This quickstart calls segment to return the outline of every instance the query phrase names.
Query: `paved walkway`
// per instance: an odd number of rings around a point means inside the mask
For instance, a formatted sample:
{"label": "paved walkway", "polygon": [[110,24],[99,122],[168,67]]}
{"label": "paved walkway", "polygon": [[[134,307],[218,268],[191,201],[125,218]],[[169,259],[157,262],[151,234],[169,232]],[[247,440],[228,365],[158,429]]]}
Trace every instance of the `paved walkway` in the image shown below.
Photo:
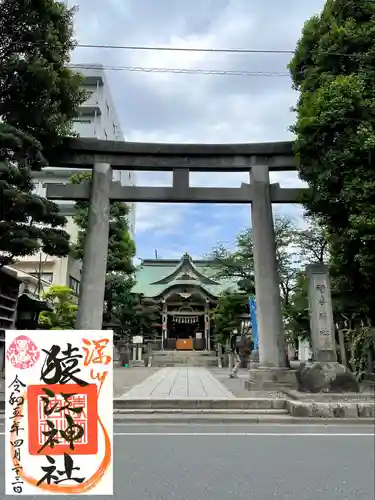
{"label": "paved walkway", "polygon": [[121,396],[121,398],[138,399],[181,399],[186,398],[199,399],[236,398],[222,383],[218,381],[208,369],[199,367],[169,367],[163,368],[153,374],[141,383],[135,386]]}

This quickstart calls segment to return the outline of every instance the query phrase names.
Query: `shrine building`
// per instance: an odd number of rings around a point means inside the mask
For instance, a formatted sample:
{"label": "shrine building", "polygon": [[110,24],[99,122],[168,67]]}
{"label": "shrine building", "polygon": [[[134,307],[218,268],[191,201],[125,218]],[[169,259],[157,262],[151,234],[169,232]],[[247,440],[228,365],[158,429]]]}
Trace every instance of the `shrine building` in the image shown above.
{"label": "shrine building", "polygon": [[161,302],[161,348],[171,350],[211,350],[213,346],[213,339],[211,333],[209,311],[215,307],[219,296],[225,291],[236,291],[236,286],[233,280],[214,279],[215,270],[210,265],[210,260],[193,260],[189,254],[185,253],[180,260],[151,259],[143,260],[136,272],[137,283],[133,291],[146,297]]}

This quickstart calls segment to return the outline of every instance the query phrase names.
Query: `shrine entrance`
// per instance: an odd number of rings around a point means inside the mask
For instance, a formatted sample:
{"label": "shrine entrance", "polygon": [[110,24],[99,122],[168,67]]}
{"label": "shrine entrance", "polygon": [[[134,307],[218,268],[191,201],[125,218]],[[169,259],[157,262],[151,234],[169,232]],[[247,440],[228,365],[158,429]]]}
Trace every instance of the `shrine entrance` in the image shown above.
{"label": "shrine entrance", "polygon": [[162,326],[160,345],[160,350],[211,350],[213,345],[210,321],[210,311],[216,306],[218,298],[228,287],[228,283],[213,278],[214,271],[207,260],[193,260],[190,254],[186,253],[179,259],[145,259],[136,271],[134,293],[140,294],[161,304],[161,317],[160,322]]}
{"label": "shrine entrance", "polygon": [[[290,171],[297,170],[292,141],[248,144],[175,144],[135,143],[77,138],[63,140],[57,147],[42,152],[53,167],[93,169],[92,181],[74,185],[47,184],[47,198],[57,201],[90,201],[88,224],[86,232],[81,285],[76,326],[78,330],[102,329],[104,305],[104,297],[107,263],[110,202],[212,203],[251,204],[255,289],[259,335],[259,362],[272,380],[280,370],[287,367],[285,338],[282,317],[273,220],[272,203],[298,203],[305,192],[306,188],[283,188],[277,183],[270,183],[270,171]],[[125,186],[113,181],[113,169],[125,171],[172,171],[172,185],[167,187],[145,186]],[[191,187],[189,177],[192,172],[247,172],[250,180],[237,187]],[[210,350],[210,335],[206,334],[209,321],[209,306],[206,301],[205,312],[205,339]],[[163,343],[169,337],[164,335],[168,324],[168,309],[164,303],[163,314]],[[166,291],[159,280],[160,292]],[[264,380],[264,371],[260,370],[260,377]],[[181,282],[182,287],[192,283]]]}
{"label": "shrine entrance", "polygon": [[[204,333],[205,328],[204,323],[204,311],[194,311],[193,308],[188,306],[184,307],[182,306],[179,311],[173,311],[168,315],[167,332],[167,341],[172,348],[172,344],[175,343],[175,350],[202,350],[206,348],[206,341]],[[207,329],[207,335],[211,334]]]}

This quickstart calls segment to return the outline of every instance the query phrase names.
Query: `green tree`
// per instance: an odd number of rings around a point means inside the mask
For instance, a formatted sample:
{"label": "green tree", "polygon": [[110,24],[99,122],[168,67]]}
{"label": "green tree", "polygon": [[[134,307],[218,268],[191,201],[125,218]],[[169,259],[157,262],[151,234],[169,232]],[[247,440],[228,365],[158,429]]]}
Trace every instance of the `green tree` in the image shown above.
{"label": "green tree", "polygon": [[290,341],[297,347],[299,338],[310,338],[310,326],[308,296],[308,281],[304,266],[310,263],[327,263],[329,259],[328,242],[326,232],[324,228],[316,218],[310,217],[305,219],[308,225],[305,228],[296,230],[294,234],[293,243],[296,247],[298,266],[293,267],[295,273],[288,302],[284,302],[284,316],[286,331]]}
{"label": "green tree", "polygon": [[[129,207],[125,203],[119,202],[111,202],[110,209],[109,237],[107,267],[107,272],[119,272],[132,275],[135,271],[133,260],[136,251],[135,244],[130,235],[128,227],[127,216],[129,212]],[[89,201],[78,201],[75,206],[75,211],[73,218],[79,229],[78,235],[76,243],[72,245],[72,255],[77,259],[82,260],[84,253],[84,242],[88,224]],[[91,173],[82,173],[71,175],[70,180],[70,184],[78,184],[91,181]]]}
{"label": "green tree", "polygon": [[304,218],[308,224],[306,228],[296,230],[294,237],[294,244],[298,249],[300,262],[304,264],[311,263],[318,263],[325,264],[329,263],[329,244],[327,232],[322,223],[315,217]]}
{"label": "green tree", "polygon": [[207,257],[210,262],[210,266],[213,270],[215,279],[232,279],[237,283],[239,288],[250,295],[255,293],[254,270],[254,261],[252,245],[252,229],[247,229],[239,233],[236,238],[236,246],[234,250],[228,249],[222,244],[215,247]]}
{"label": "green tree", "polygon": [[214,332],[217,339],[222,345],[226,345],[227,342],[232,334],[236,330],[240,334],[244,333],[242,327],[243,320],[249,317],[249,296],[245,293],[235,293],[225,292],[220,296],[215,309],[212,310],[211,315],[213,323]]}
{"label": "green tree", "polygon": [[290,70],[294,87],[300,94],[296,108],[297,118],[292,128],[296,136],[295,146],[300,178],[308,183],[310,189],[303,202],[309,213],[318,216],[327,230],[331,259],[331,269],[334,291],[340,298],[341,307],[347,312],[355,311],[375,321],[375,206],[374,202],[375,182],[374,156],[375,150],[375,3],[363,0],[327,0],[322,13],[311,18],[305,24],[290,65]]}
{"label": "green tree", "polygon": [[[111,202],[110,209],[109,236],[107,264],[107,272],[105,294],[104,323],[111,325],[118,334],[127,335],[129,324],[129,317],[134,300],[131,290],[134,285],[134,268],[133,260],[136,251],[135,244],[130,235],[128,227],[127,216],[130,208],[124,203],[118,202]],[[77,259],[83,260],[85,236],[88,224],[89,202],[80,201],[76,203],[73,218],[79,229],[77,241],[72,247],[72,255]],[[81,173],[70,176],[70,183],[75,184],[91,181],[91,173]]]}
{"label": "green tree", "polygon": [[32,169],[40,169],[45,163],[41,150],[41,144],[31,137],[4,123],[0,123],[0,268],[11,264],[19,257],[33,254],[40,250],[49,255],[64,256],[69,252],[69,236],[61,227],[65,225],[66,219],[60,215],[57,205],[33,193],[33,186],[31,174]]}
{"label": "green tree", "polygon": [[72,291],[69,287],[62,285],[53,285],[44,293],[43,298],[53,307],[53,311],[44,311],[40,313],[39,322],[44,328],[52,330],[75,329],[76,315],[78,308],[75,297]]}
{"label": "green tree", "polygon": [[135,335],[140,334],[149,339],[150,340],[156,340],[160,337],[161,319],[161,305],[160,301],[145,297],[140,294],[134,295],[134,308],[135,316],[134,314],[133,333]]}
{"label": "green tree", "polygon": [[72,119],[77,116],[79,106],[86,98],[86,92],[81,88],[82,77],[67,67],[72,50],[75,46],[73,19],[76,8],[68,8],[64,2],[52,0],[24,1],[0,0],[0,115],[3,121],[40,141],[43,146],[53,144],[63,137],[71,134]]}
{"label": "green tree", "polygon": [[136,284],[132,276],[116,273],[108,273],[106,277],[105,300],[105,307],[103,321],[104,326],[112,328],[117,338],[125,336],[128,341],[132,331],[134,320],[134,307],[136,300],[131,288]]}
{"label": "green tree", "polygon": [[288,303],[284,309],[284,315],[286,331],[288,339],[296,348],[298,345],[298,338],[310,338],[310,325],[308,299],[308,285],[307,276],[304,271],[301,270],[297,272],[293,289]]}
{"label": "green tree", "polygon": [[[232,279],[237,282],[240,290],[244,292],[249,296],[255,294],[254,267],[252,229],[250,228],[239,233],[236,239],[236,246],[234,250],[227,249],[224,245],[220,245],[212,251],[208,258],[212,262],[211,266],[215,272],[215,277],[218,278]],[[281,286],[281,294],[285,303],[287,303],[292,290],[296,271],[294,264],[296,260],[296,254],[293,250],[292,246],[294,241],[296,228],[292,221],[289,218],[277,215],[274,222],[278,268]]]}
{"label": "green tree", "polygon": [[42,154],[42,146],[53,146],[60,138],[71,132],[71,119],[78,114],[78,106],[87,97],[80,87],[82,78],[66,67],[73,44],[73,20],[74,10],[67,8],[64,3],[51,0],[20,2],[0,0],[0,115],[2,122],[0,126],[0,267],[12,263],[18,258],[41,250],[50,255],[63,256],[69,252],[69,236],[63,229],[67,219],[60,216],[56,205],[32,193],[32,171],[37,171],[47,164]]}

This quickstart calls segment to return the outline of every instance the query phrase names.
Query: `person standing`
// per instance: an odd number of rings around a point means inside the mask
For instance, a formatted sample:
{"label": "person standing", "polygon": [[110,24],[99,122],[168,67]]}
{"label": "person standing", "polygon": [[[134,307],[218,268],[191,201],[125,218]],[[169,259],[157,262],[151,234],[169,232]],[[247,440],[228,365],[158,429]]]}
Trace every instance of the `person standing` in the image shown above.
{"label": "person standing", "polygon": [[239,347],[237,341],[237,336],[238,335],[234,334],[231,339],[231,353],[233,361],[233,366],[231,371],[229,375],[229,378],[238,378],[238,371],[241,364],[241,360]]}

